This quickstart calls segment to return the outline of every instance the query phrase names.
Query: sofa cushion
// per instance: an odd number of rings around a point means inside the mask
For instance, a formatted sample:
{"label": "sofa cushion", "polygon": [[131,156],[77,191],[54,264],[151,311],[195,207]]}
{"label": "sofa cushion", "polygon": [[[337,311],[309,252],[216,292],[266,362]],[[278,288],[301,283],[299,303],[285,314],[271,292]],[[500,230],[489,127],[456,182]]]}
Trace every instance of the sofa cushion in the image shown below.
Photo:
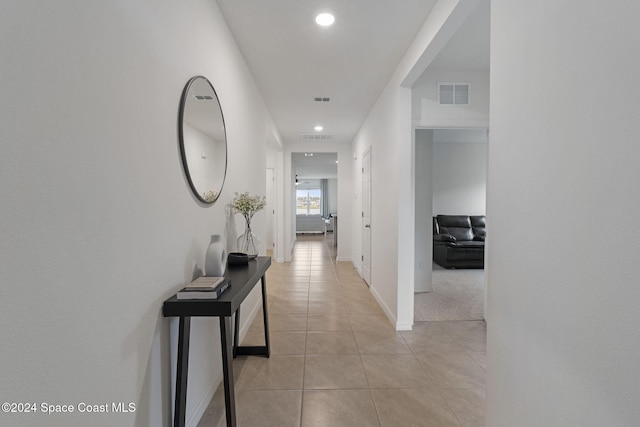
{"label": "sofa cushion", "polygon": [[440,227],[441,233],[449,234],[455,237],[457,241],[468,241],[473,240],[474,237],[472,229],[468,228],[450,227]]}
{"label": "sofa cushion", "polygon": [[455,243],[457,239],[453,236],[449,234],[436,234],[432,237],[434,241],[446,242],[450,242]]}
{"label": "sofa cushion", "polygon": [[478,227],[485,228],[486,226],[486,217],[483,215],[479,216],[470,216],[470,222],[472,227]]}
{"label": "sofa cushion", "polygon": [[472,226],[470,217],[465,215],[437,215],[437,220],[440,227],[447,227],[470,228]]}
{"label": "sofa cushion", "polygon": [[483,261],[483,257],[484,253],[480,248],[456,248],[456,250],[450,250],[447,255],[447,260],[450,262],[454,262],[460,264],[472,263],[475,261]]}
{"label": "sofa cushion", "polygon": [[474,236],[469,216],[457,215],[438,215],[437,218],[440,234],[449,234],[455,237],[457,241],[469,241],[473,240]]}
{"label": "sofa cushion", "polygon": [[486,218],[483,214],[483,216],[470,216],[470,220],[474,236],[474,240],[484,241],[486,236]]}
{"label": "sofa cushion", "polygon": [[472,249],[479,249],[484,250],[484,246],[485,246],[483,241],[477,241],[471,240],[473,241],[462,241],[456,242],[458,247]]}

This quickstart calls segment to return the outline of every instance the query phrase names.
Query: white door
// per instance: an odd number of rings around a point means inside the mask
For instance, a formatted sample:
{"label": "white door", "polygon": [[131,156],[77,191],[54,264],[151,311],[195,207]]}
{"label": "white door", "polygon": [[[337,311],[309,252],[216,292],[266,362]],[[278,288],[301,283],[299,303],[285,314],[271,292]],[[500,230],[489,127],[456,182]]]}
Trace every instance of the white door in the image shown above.
{"label": "white door", "polygon": [[275,170],[272,168],[266,168],[266,198],[267,204],[266,208],[267,220],[267,226],[265,244],[267,251],[272,250],[271,255],[275,258],[277,254],[275,249],[275,234],[276,230],[275,221],[275,202],[276,198],[275,193]]}
{"label": "white door", "polygon": [[371,277],[371,150],[370,148],[363,154],[362,181],[362,275],[367,284],[370,285]]}

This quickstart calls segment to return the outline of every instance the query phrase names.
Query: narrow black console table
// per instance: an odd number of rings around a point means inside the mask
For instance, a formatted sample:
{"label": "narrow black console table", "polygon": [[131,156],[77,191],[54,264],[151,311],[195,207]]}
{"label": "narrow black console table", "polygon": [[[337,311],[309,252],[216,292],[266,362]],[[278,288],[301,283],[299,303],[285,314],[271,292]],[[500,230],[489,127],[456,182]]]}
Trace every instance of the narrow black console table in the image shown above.
{"label": "narrow black console table", "polygon": [[[175,295],[165,301],[163,307],[163,316],[168,317],[179,317],[179,328],[174,418],[174,427],[184,427],[185,419],[189,350],[190,326],[191,316],[204,316],[219,317],[224,381],[226,418],[227,426],[236,426],[235,398],[232,359],[237,355],[261,355],[269,358],[270,352],[266,284],[265,274],[271,263],[271,257],[258,257],[243,266],[228,267],[225,277],[231,281],[231,286],[218,299],[206,300],[178,300]],[[262,291],[263,315],[265,339],[265,346],[239,346],[238,340],[240,313],[240,305],[258,282],[261,281]],[[235,325],[233,333],[233,341],[231,334],[231,318],[235,313]]]}

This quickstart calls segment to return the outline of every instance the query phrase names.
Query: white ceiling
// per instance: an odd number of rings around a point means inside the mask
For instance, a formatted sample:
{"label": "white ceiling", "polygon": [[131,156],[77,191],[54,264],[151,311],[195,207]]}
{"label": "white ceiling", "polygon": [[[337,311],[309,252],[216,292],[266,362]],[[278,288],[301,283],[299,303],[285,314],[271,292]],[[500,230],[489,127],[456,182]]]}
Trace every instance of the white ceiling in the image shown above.
{"label": "white ceiling", "polygon": [[447,69],[489,69],[490,57],[490,1],[484,1],[474,10],[461,27],[451,38],[446,45],[434,59],[428,68]]}
{"label": "white ceiling", "polygon": [[[435,0],[218,0],[219,5],[258,85],[284,143],[302,142],[301,134],[314,134],[314,125],[321,124],[335,142],[351,142],[394,70],[435,4]],[[318,26],[314,20],[318,12],[331,10],[336,18],[335,25],[326,28]],[[314,97],[330,97],[330,102],[315,102]]]}
{"label": "white ceiling", "polygon": [[[321,134],[330,135],[333,142],[350,144],[402,57],[438,0],[217,0],[233,35],[251,71],[284,143],[303,142],[302,134],[315,135],[314,125],[325,126]],[[433,61],[431,66],[441,68],[489,68],[489,15],[488,2],[479,2],[485,10],[476,10]],[[315,16],[321,11],[331,11],[336,17],[335,25],[324,28],[315,24]],[[330,97],[331,102],[315,102],[314,97]]]}
{"label": "white ceiling", "polygon": [[303,153],[292,153],[292,169],[295,175],[300,179],[328,179],[337,178],[337,153],[305,153],[307,154],[313,154],[313,156],[306,155]]}

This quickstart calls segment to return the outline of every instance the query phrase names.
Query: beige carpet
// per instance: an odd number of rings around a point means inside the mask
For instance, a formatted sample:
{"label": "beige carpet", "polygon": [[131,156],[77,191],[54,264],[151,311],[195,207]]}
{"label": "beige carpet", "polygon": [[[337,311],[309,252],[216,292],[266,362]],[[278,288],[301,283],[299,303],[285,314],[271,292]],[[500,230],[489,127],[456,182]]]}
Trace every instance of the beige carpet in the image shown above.
{"label": "beige carpet", "polygon": [[448,270],[434,264],[433,269],[433,292],[415,294],[414,321],[480,320],[484,320],[484,269],[472,269]]}

